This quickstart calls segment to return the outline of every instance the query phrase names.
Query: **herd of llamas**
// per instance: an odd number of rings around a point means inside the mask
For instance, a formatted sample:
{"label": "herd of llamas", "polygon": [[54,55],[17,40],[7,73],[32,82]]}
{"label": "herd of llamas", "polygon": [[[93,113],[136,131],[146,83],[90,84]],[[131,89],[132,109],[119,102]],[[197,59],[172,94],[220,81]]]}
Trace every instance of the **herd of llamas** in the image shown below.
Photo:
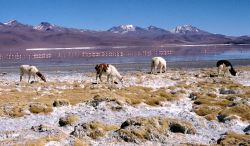
{"label": "herd of llamas", "polygon": [[[102,81],[102,79],[101,78],[103,74],[107,75],[107,81],[109,84],[118,83],[114,80],[117,79],[122,83],[123,83],[123,78],[114,65],[108,64],[99,64],[95,66],[96,74],[96,82],[98,85],[98,77],[101,83]],[[32,75],[34,79],[35,80],[37,79],[34,77],[38,76],[42,81],[46,82],[46,79],[44,75],[38,70],[36,66],[30,65],[21,65],[20,68],[20,80],[21,82],[24,75],[28,75],[28,84]],[[227,60],[218,60],[216,66],[218,70],[218,76],[222,74],[224,77],[225,75],[225,74],[229,72],[231,75],[236,76],[236,72],[233,67],[231,63]],[[160,73],[166,72],[166,61],[164,58],[160,57],[153,57],[151,61],[151,74],[156,74],[160,69]]]}

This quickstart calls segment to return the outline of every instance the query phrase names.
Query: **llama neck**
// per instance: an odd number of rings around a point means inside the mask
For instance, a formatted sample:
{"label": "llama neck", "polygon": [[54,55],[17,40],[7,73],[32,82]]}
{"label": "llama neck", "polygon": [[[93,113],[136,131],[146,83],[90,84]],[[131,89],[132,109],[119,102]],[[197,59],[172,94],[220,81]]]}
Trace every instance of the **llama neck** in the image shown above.
{"label": "llama neck", "polygon": [[122,78],[122,77],[118,72],[116,75],[119,80],[123,79]]}
{"label": "llama neck", "polygon": [[236,72],[232,66],[231,66],[230,70],[229,68],[230,73],[234,76],[236,75]]}
{"label": "llama neck", "polygon": [[122,78],[122,77],[115,67],[111,67],[111,72],[110,73],[114,76],[116,76],[120,81]]}

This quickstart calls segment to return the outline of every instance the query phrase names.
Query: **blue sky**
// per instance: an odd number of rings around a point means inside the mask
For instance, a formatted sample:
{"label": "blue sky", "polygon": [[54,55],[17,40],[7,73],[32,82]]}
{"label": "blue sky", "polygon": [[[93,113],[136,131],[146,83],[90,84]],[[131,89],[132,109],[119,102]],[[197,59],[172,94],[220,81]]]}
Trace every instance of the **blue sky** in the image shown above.
{"label": "blue sky", "polygon": [[36,25],[43,21],[48,22],[62,26],[80,28],[84,29],[105,30],[117,25],[126,24],[133,24],[138,26],[145,27],[152,25],[167,29],[171,29],[178,25],[190,24],[207,31],[214,33],[218,33],[237,36],[242,35],[250,35],[250,0],[0,0],[0,22],[6,22],[14,19],[26,24]]}

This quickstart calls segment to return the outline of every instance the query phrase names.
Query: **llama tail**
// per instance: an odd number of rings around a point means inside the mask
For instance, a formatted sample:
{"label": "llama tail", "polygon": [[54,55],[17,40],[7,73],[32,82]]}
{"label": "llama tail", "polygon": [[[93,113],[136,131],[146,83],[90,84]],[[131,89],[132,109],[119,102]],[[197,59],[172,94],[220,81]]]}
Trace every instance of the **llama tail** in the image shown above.
{"label": "llama tail", "polygon": [[234,69],[232,65],[231,64],[231,69],[230,67],[229,72],[232,74],[230,75],[236,76],[236,72],[237,73]]}

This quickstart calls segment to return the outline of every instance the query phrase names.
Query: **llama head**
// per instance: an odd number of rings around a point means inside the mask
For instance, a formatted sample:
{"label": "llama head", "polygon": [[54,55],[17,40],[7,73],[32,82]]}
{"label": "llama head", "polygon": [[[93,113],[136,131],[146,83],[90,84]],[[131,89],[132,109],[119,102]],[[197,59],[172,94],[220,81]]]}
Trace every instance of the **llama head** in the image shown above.
{"label": "llama head", "polygon": [[243,72],[241,71],[237,71],[236,76],[240,76]]}
{"label": "llama head", "polygon": [[96,73],[99,74],[102,72],[103,68],[102,64],[97,64],[95,67]]}
{"label": "llama head", "polygon": [[123,84],[124,79],[123,81],[123,75],[120,79],[120,82]]}
{"label": "llama head", "polygon": [[36,75],[42,79],[40,80],[44,80],[42,81],[46,82],[46,80],[44,76],[44,75],[39,72],[35,73],[38,74]]}
{"label": "llama head", "polygon": [[99,66],[101,65],[97,64],[95,67],[95,69],[98,73],[100,67]]}
{"label": "llama head", "polygon": [[230,73],[234,76],[237,76],[237,72],[232,68],[229,69]]}

